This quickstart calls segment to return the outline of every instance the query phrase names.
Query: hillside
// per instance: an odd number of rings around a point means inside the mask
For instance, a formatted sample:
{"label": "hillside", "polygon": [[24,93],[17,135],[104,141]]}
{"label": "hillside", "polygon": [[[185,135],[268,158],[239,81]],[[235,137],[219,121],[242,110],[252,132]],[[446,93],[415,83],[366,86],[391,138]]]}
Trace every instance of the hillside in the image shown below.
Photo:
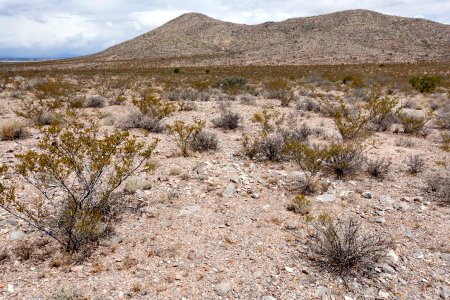
{"label": "hillside", "polygon": [[351,10],[312,17],[296,18],[280,22],[269,22],[257,25],[244,25],[220,21],[198,13],[187,13],[156,29],[135,38],[112,47],[88,58],[95,61],[110,61],[136,59],[145,59],[167,64],[169,59],[188,65],[268,64],[322,64],[432,61],[450,61],[450,26],[426,20],[391,16],[365,10]]}

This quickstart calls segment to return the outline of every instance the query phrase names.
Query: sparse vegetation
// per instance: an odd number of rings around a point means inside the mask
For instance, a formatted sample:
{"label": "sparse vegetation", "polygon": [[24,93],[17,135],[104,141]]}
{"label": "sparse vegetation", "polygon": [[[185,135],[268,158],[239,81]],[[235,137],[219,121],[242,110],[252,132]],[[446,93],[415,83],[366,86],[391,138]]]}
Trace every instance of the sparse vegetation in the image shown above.
{"label": "sparse vegetation", "polygon": [[307,215],[311,213],[312,206],[312,202],[303,195],[296,195],[291,201],[286,208],[290,211],[294,212],[294,213],[302,215],[302,216]]}
{"label": "sparse vegetation", "polygon": [[439,77],[433,75],[427,74],[423,74],[425,75],[417,75],[411,78],[410,82],[413,88],[422,93],[426,93],[434,91],[435,89],[439,84],[441,80]]}
{"label": "sparse vegetation", "polygon": [[407,160],[406,162],[408,169],[409,173],[413,174],[417,174],[423,171],[425,166],[425,159],[420,155],[410,155]]}
{"label": "sparse vegetation", "polygon": [[343,276],[349,275],[353,272],[357,273],[374,267],[375,263],[386,253],[391,242],[378,234],[372,233],[364,233],[363,229],[361,224],[353,219],[320,222],[315,225],[315,231],[310,237],[310,242],[313,259],[319,263],[324,268]]}
{"label": "sparse vegetation", "polygon": [[373,177],[379,179],[384,179],[389,172],[391,164],[391,161],[387,159],[383,158],[378,158],[376,159],[367,161],[367,172]]}
{"label": "sparse vegetation", "polygon": [[28,137],[29,133],[24,123],[18,120],[5,120],[0,123],[0,140],[3,141],[8,141],[24,139]]}
{"label": "sparse vegetation", "polygon": [[409,134],[417,134],[421,132],[423,132],[424,128],[425,125],[431,120],[433,116],[433,112],[432,111],[428,111],[424,116],[418,116],[400,111],[398,111],[397,116],[401,124],[402,124],[404,133]]}
{"label": "sparse vegetation", "polygon": [[202,130],[196,134],[194,136],[190,145],[193,150],[198,152],[202,152],[210,150],[216,150],[218,147],[218,140],[216,134]]}
{"label": "sparse vegetation", "polygon": [[[129,176],[142,167],[144,171],[152,171],[149,159],[156,145],[157,141],[148,146],[141,143],[127,133],[116,132],[99,137],[99,128],[94,122],[86,125],[74,120],[70,128],[63,128],[55,125],[42,129],[43,138],[38,145],[38,150],[31,150],[17,156],[19,161],[17,166],[8,169],[18,175],[11,178],[9,183],[1,183],[0,190],[0,207],[12,215],[25,221],[32,226],[46,234],[65,247],[66,252],[73,252],[77,251],[86,244],[97,240],[108,231],[114,214],[113,203],[113,195],[118,188]],[[21,198],[15,189],[19,176],[28,185],[38,191],[40,196],[30,201]],[[57,197],[52,197],[48,190],[48,186],[56,186],[61,196]],[[4,166],[1,171],[5,173],[9,170]]]}
{"label": "sparse vegetation", "polygon": [[212,121],[215,126],[221,128],[228,130],[232,130],[238,128],[242,118],[239,114],[228,110],[223,110],[220,116]]}
{"label": "sparse vegetation", "polygon": [[189,156],[189,149],[191,148],[192,142],[198,134],[202,131],[205,126],[205,121],[196,120],[193,124],[188,124],[182,121],[178,120],[171,124],[166,125],[168,132],[173,135],[178,147],[179,147],[182,156],[187,157]]}

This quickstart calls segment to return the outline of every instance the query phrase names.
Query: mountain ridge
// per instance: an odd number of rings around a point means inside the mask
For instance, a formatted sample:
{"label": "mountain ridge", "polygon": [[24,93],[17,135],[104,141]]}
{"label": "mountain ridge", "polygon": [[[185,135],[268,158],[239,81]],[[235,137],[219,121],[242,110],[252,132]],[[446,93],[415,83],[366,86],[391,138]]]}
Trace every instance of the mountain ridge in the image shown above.
{"label": "mountain ridge", "polygon": [[450,26],[424,19],[408,18],[387,15],[372,11],[359,9],[338,12],[316,16],[293,18],[278,22],[269,22],[253,25],[239,24],[218,20],[199,13],[186,13],[147,33],[109,48],[89,58],[96,61],[106,61],[140,59],[159,60],[161,64],[167,63],[167,59],[176,58],[178,63],[184,62],[188,65],[210,64],[215,65],[244,64],[331,64],[348,63],[442,61],[450,61]]}

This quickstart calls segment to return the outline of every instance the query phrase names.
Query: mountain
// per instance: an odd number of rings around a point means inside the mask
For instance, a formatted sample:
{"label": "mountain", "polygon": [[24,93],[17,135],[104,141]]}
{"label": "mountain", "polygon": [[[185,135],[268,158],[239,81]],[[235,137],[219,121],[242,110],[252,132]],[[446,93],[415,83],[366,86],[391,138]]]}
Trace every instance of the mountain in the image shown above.
{"label": "mountain", "polygon": [[422,19],[408,18],[387,15],[365,10],[350,10],[317,16],[291,19],[280,22],[269,22],[257,25],[246,25],[220,21],[198,13],[190,13],[182,15],[151,31],[135,38],[112,47],[88,58],[95,61],[111,61],[137,59],[151,60],[163,64],[168,64],[172,60],[179,64],[192,65],[268,64],[330,64],[376,62],[450,61],[450,26]]}

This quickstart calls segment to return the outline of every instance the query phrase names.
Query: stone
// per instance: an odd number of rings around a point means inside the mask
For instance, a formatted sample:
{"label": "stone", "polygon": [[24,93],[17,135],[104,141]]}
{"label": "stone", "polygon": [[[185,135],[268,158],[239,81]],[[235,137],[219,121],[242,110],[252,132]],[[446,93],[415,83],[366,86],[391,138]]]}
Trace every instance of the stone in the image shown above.
{"label": "stone", "polygon": [[215,290],[220,296],[224,297],[228,294],[231,289],[231,285],[228,283],[220,283],[215,286]]}
{"label": "stone", "polygon": [[399,259],[398,255],[397,255],[392,249],[388,251],[386,255],[388,257],[389,257],[392,261],[397,262]]}
{"label": "stone", "polygon": [[201,207],[194,205],[190,205],[192,206],[187,206],[181,209],[180,212],[180,216],[189,216],[193,214],[199,210],[200,208]]}
{"label": "stone", "polygon": [[440,255],[440,258],[446,262],[450,264],[450,253],[444,253]]}
{"label": "stone", "polygon": [[385,273],[392,274],[390,275],[395,275],[397,273],[395,269],[391,266],[387,264],[382,264],[381,267]]}
{"label": "stone", "polygon": [[385,210],[393,210],[394,201],[388,196],[381,196],[379,201],[383,206]]}
{"label": "stone", "polygon": [[386,222],[384,218],[378,217],[380,218],[375,218],[374,221],[375,223],[384,224]]}
{"label": "stone", "polygon": [[410,209],[410,205],[406,204],[408,203],[402,202],[400,202],[396,204],[396,209],[400,211],[404,212]]}
{"label": "stone", "polygon": [[230,181],[234,183],[238,183],[240,181],[240,177],[237,175],[233,175],[230,179]]}
{"label": "stone", "polygon": [[417,259],[423,259],[424,257],[424,256],[421,252],[417,252],[412,255]]}
{"label": "stone", "polygon": [[222,194],[223,197],[226,198],[230,197],[236,192],[236,188],[234,184],[232,183],[230,183],[230,185],[229,183]]}
{"label": "stone", "polygon": [[441,288],[442,288],[440,295],[441,298],[445,300],[446,300],[450,299],[450,288],[446,286],[442,286]]}
{"label": "stone", "polygon": [[23,240],[26,236],[26,235],[23,231],[19,230],[15,230],[10,233],[9,238],[10,241],[18,241]]}
{"label": "stone", "polygon": [[18,225],[18,221],[14,219],[9,219],[8,218],[7,223],[12,226],[16,226]]}
{"label": "stone", "polygon": [[294,271],[294,269],[290,267],[285,267],[285,270],[289,273],[293,273]]}
{"label": "stone", "polygon": [[14,285],[10,284],[8,284],[7,287],[7,291],[10,293],[14,293],[15,291]]}
{"label": "stone", "polygon": [[326,296],[330,295],[330,290],[328,288],[321,286],[317,287],[317,288],[315,292],[315,295],[318,297]]}
{"label": "stone", "polygon": [[75,266],[71,268],[72,273],[73,272],[80,273],[83,271],[83,266],[81,265],[77,265],[79,266]]}
{"label": "stone", "polygon": [[252,193],[251,196],[253,199],[259,199],[260,195],[257,193]]}
{"label": "stone", "polygon": [[378,297],[385,299],[389,299],[389,293],[385,292],[381,290],[378,292]]}
{"label": "stone", "polygon": [[363,192],[362,195],[364,198],[369,199],[373,198],[372,192]]}
{"label": "stone", "polygon": [[352,300],[354,299],[348,296],[344,296],[344,300]]}
{"label": "stone", "polygon": [[333,194],[327,193],[325,194],[324,194],[316,196],[316,199],[321,202],[332,202],[336,200],[336,196]]}
{"label": "stone", "polygon": [[264,300],[275,300],[277,299],[271,296],[265,296],[261,299]]}

